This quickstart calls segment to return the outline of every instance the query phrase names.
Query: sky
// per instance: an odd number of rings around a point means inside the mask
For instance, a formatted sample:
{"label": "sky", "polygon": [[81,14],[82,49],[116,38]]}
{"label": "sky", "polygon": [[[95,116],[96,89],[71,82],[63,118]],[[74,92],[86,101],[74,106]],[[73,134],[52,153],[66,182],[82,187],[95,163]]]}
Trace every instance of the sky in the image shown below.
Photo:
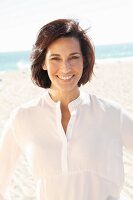
{"label": "sky", "polygon": [[133,42],[133,28],[132,24],[133,14],[133,0],[0,0],[0,51],[12,51],[31,50],[36,38],[38,32],[41,27],[45,24],[49,22],[58,18],[71,18],[78,19],[81,27],[85,29],[91,26],[91,29],[87,32],[92,39],[94,45],[110,44],[119,43],[126,43]]}

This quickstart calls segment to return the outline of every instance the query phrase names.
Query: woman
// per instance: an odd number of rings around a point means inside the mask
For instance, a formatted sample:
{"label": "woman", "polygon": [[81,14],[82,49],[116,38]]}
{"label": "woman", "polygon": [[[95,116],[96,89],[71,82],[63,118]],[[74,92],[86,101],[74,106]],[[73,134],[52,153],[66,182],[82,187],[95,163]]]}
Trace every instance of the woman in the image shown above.
{"label": "woman", "polygon": [[43,96],[15,109],[6,127],[1,141],[0,162],[0,184],[1,198],[4,199],[6,189],[20,154],[23,153],[27,156],[34,177],[37,183],[38,189],[37,197],[41,200],[113,200],[119,199],[124,177],[122,148],[124,146],[133,153],[133,120],[125,113],[121,107],[112,103],[103,100],[93,95],[87,94],[80,91],[79,87],[85,84],[90,80],[93,73],[94,59],[94,49],[85,31],[80,28],[78,23],[73,20],[65,19],[61,19],[50,22],[41,28],[32,52],[32,63],[31,68],[33,81],[39,86],[48,89]]}

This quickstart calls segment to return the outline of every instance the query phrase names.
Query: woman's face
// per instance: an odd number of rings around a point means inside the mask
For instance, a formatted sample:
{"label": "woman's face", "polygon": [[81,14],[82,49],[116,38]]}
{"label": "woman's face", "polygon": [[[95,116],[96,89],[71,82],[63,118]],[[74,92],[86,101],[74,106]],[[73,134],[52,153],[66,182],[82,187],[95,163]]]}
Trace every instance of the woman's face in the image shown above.
{"label": "woman's face", "polygon": [[44,64],[43,68],[45,71],[46,69],[48,74],[51,81],[51,88],[54,89],[66,91],[71,91],[75,89],[77,89],[78,85],[77,85],[82,75],[83,69],[83,56],[80,48],[80,44],[78,40],[74,37],[70,37],[66,38],[64,36],[64,38],[60,38],[56,40],[48,47]]}

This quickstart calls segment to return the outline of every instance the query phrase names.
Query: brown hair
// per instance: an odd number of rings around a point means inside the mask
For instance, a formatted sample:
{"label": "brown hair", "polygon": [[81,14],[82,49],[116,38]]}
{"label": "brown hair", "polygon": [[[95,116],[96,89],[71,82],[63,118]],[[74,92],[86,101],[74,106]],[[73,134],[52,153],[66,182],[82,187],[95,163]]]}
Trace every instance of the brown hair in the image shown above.
{"label": "brown hair", "polygon": [[38,34],[37,39],[33,47],[31,55],[31,61],[32,81],[40,87],[45,88],[50,88],[51,84],[51,82],[48,75],[47,70],[43,70],[42,68],[45,58],[48,46],[54,41],[59,38],[64,37],[73,37],[77,39],[79,41],[81,50],[83,57],[83,73],[81,78],[78,83],[79,88],[80,87],[82,83],[83,85],[90,81],[93,72],[93,68],[95,61],[94,49],[89,38],[86,33],[86,30],[81,29],[79,25],[79,23],[72,19],[60,19],[53,21],[43,26],[40,30]]}

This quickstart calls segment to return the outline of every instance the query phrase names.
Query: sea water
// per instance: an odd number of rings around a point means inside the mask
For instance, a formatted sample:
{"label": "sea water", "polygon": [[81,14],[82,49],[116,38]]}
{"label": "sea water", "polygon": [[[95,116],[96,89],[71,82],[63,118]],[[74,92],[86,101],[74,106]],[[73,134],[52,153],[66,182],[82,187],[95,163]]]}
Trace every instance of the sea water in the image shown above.
{"label": "sea water", "polygon": [[[31,51],[19,51],[17,52],[1,52],[0,55],[0,71],[14,70],[19,69],[26,69],[30,68],[30,63],[31,65],[30,58]],[[122,58],[133,57],[133,43],[128,43],[130,44],[121,44],[105,45],[95,46],[95,51],[96,59],[107,59],[118,58]]]}

